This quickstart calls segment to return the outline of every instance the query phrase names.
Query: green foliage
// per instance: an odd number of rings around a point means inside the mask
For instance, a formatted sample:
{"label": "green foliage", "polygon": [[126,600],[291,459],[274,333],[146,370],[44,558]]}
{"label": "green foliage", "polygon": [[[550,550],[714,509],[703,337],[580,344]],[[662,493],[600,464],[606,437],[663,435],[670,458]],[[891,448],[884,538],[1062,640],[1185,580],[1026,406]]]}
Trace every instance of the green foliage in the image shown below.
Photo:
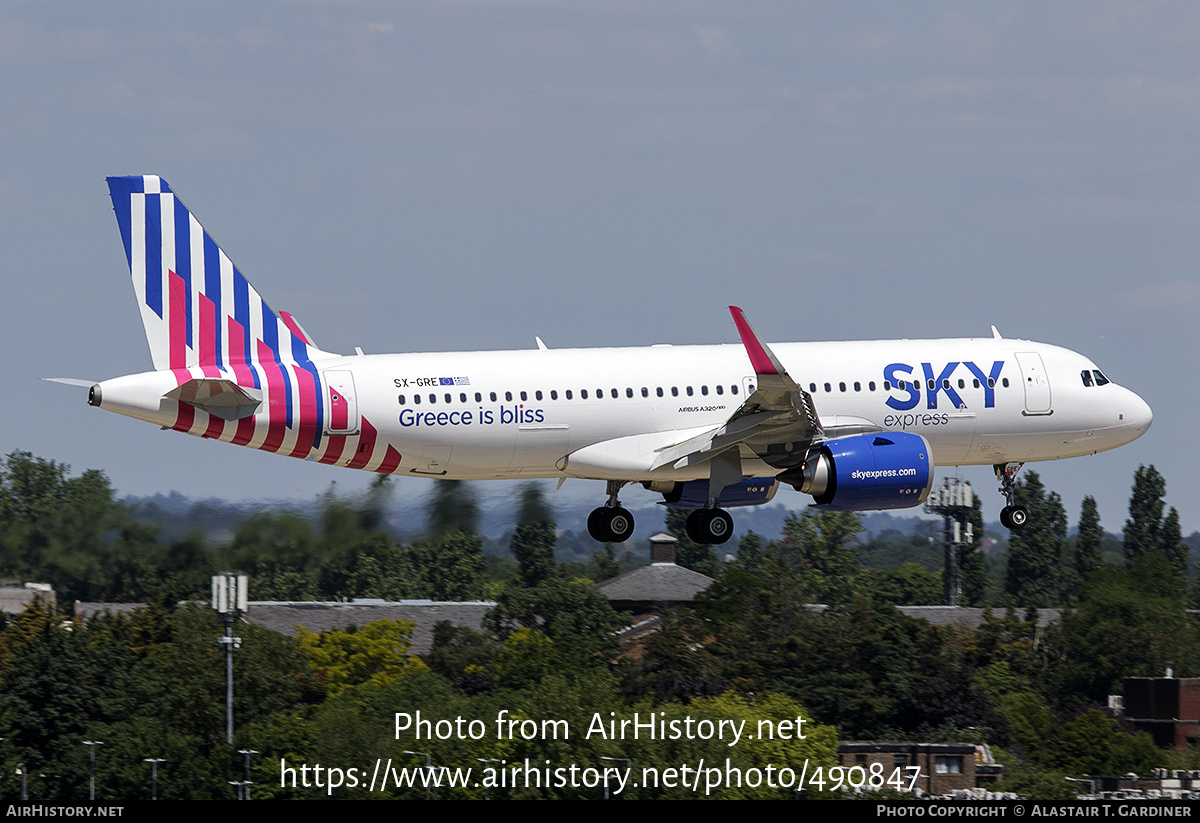
{"label": "green foliage", "polygon": [[1107,694],[1119,692],[1122,677],[1160,675],[1164,661],[1172,661],[1180,677],[1200,674],[1200,629],[1186,615],[1184,599],[1179,591],[1175,571],[1160,552],[1135,559],[1129,568],[1110,569],[1094,574],[1086,588],[1078,609],[1048,628],[1045,641],[1047,658],[1050,663],[1045,690],[1060,706],[1071,707],[1080,703],[1103,703]]}
{"label": "green foliage", "polygon": [[1164,518],[1165,480],[1155,467],[1139,466],[1135,473],[1129,508],[1129,517],[1126,521],[1124,531],[1124,551],[1127,563],[1158,551],[1166,557],[1181,578],[1187,567],[1187,548],[1183,545],[1177,511],[1173,507]]}
{"label": "green foliage", "polygon": [[1095,499],[1091,496],[1087,496],[1083,499],[1074,548],[1074,562],[1075,584],[1073,594],[1077,594],[1085,581],[1101,566],[1101,548],[1104,536]]}
{"label": "green foliage", "polygon": [[1098,709],[1093,708],[1082,712],[1055,733],[1044,754],[1039,758],[1044,765],[1053,770],[1073,774],[1108,775],[1129,773],[1146,774],[1161,763],[1161,755],[1147,733],[1128,734],[1117,723]]}
{"label": "green foliage", "polygon": [[845,603],[851,598],[858,561],[849,547],[850,540],[862,530],[861,517],[855,512],[806,512],[799,517],[792,513],[786,519],[778,544],[779,553],[796,573],[800,586],[817,602],[832,604]]}
{"label": "green foliage", "polygon": [[459,480],[440,480],[435,484],[429,510],[427,532],[431,538],[436,539],[449,533],[458,532],[468,535],[476,535],[478,531],[478,504],[473,486]]}
{"label": "green foliage", "polygon": [[1024,527],[1012,531],[1009,538],[1007,579],[1005,591],[1024,607],[1050,607],[1058,604],[1061,584],[1060,571],[1066,543],[1067,520],[1060,498],[1054,491],[1047,494],[1037,472],[1029,471],[1023,481],[1018,481],[1015,492],[1016,504],[1027,509],[1030,517]]}
{"label": "green foliage", "polygon": [[862,570],[859,574],[860,583],[864,589],[869,588],[873,595],[882,601],[893,605],[940,605],[943,599],[943,585],[941,575],[930,572],[918,563],[906,562],[894,569],[882,573],[872,569]]}
{"label": "green foliage", "polygon": [[301,651],[306,655],[330,694],[335,696],[349,688],[364,685],[376,688],[426,668],[423,662],[409,654],[414,626],[413,621],[384,619],[371,622],[361,627],[329,631],[319,634],[298,627],[298,641]]}
{"label": "green foliage", "polygon": [[551,511],[545,501],[540,485],[531,482],[522,489],[517,526],[510,540],[509,547],[519,566],[520,578],[523,585],[532,588],[555,574],[557,570],[554,553],[556,540],[555,525]]}
{"label": "green foliage", "polygon": [[517,586],[509,587],[498,597],[496,607],[485,617],[485,625],[500,638],[506,639],[521,628],[537,629],[553,641],[557,659],[566,665],[584,668],[598,665],[615,655],[616,644],[611,634],[621,627],[622,622],[605,597],[597,592],[589,580],[552,577],[531,588]]}
{"label": "green foliage", "polygon": [[473,534],[456,530],[442,532],[432,540],[415,542],[405,554],[411,569],[412,581],[408,589],[416,596],[445,601],[475,600],[482,594],[483,580],[487,564],[482,552],[482,539]]}

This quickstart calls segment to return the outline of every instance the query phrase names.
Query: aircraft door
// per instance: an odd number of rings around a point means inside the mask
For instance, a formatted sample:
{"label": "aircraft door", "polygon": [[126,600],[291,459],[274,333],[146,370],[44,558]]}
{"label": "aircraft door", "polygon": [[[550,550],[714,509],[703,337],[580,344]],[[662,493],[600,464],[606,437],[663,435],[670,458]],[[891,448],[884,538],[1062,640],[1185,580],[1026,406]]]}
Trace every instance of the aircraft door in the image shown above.
{"label": "aircraft door", "polygon": [[359,430],[359,420],[353,376],[350,371],[333,370],[322,373],[326,387],[326,398],[327,408],[325,433],[329,435],[350,435],[357,434]]}
{"label": "aircraft door", "polygon": [[1052,413],[1051,392],[1048,376],[1041,357],[1037,352],[1017,352],[1015,356],[1021,369],[1021,379],[1024,386],[1025,396],[1025,413],[1031,415],[1047,415]]}

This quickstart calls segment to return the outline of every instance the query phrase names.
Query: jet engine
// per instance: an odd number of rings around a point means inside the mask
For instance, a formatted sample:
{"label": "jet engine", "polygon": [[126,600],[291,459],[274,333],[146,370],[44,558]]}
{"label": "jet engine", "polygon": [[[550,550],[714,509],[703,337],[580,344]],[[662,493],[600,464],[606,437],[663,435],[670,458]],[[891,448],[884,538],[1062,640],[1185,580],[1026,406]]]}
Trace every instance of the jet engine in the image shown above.
{"label": "jet engine", "polygon": [[921,435],[903,432],[885,432],[877,434],[862,434],[828,440],[815,445],[809,452],[803,467],[784,472],[777,478],[802,492],[813,496],[818,507],[844,511],[875,510],[914,507],[926,499],[933,483],[933,465],[929,444]]}

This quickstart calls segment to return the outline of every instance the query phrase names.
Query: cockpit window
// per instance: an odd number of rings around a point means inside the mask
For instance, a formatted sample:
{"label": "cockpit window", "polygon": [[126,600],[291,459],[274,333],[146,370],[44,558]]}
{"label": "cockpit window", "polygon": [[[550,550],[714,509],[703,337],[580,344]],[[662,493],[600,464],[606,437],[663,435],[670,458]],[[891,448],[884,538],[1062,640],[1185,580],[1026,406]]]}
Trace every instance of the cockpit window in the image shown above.
{"label": "cockpit window", "polygon": [[1108,378],[1104,376],[1100,370],[1093,370],[1092,373],[1094,375],[1096,384],[1098,386],[1102,386],[1107,384],[1110,382]]}
{"label": "cockpit window", "polygon": [[1081,373],[1081,377],[1084,387],[1090,387],[1094,386],[1092,377],[1090,371],[1085,369]]}

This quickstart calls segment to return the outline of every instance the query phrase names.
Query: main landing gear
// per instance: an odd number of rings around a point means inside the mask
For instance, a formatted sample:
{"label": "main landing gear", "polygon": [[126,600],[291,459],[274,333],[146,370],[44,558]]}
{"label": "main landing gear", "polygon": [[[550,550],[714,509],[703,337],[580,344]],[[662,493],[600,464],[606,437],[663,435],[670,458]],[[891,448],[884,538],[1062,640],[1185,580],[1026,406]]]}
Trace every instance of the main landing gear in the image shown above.
{"label": "main landing gear", "polygon": [[587,524],[588,531],[592,538],[603,543],[624,543],[631,537],[634,529],[634,518],[628,511],[621,507],[618,498],[618,493],[624,482],[609,480],[607,484],[608,501],[606,505],[593,510],[588,517]]}
{"label": "main landing gear", "polygon": [[723,544],[729,539],[733,531],[733,521],[731,516],[724,510],[717,508],[702,508],[694,511],[688,516],[685,526],[688,537],[696,543],[705,544]]}
{"label": "main landing gear", "polygon": [[995,474],[1001,485],[999,490],[1005,497],[1007,504],[1000,512],[1000,520],[1002,525],[1010,529],[1020,529],[1025,525],[1028,519],[1028,511],[1023,507],[1014,505],[1015,477],[1024,464],[1019,462],[1011,462],[1003,464],[995,464],[993,467]]}

